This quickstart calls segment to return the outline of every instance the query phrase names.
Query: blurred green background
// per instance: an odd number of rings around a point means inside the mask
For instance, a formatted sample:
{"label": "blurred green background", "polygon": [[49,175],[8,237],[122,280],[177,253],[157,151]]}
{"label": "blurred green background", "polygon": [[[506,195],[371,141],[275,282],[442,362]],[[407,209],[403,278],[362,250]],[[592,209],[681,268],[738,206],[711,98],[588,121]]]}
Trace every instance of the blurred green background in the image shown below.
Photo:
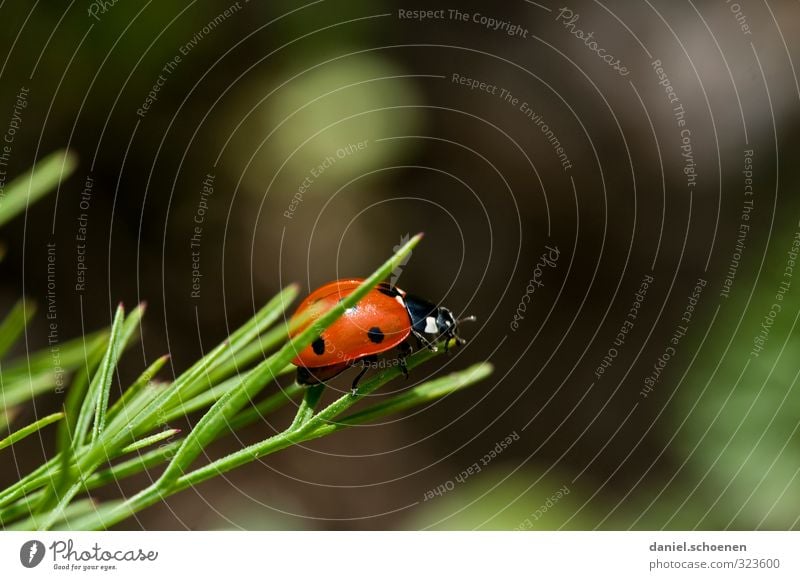
{"label": "blurred green background", "polygon": [[[56,244],[55,317],[61,342],[108,324],[116,302],[148,301],[142,342],[122,360],[127,380],[154,358],[169,351],[174,374],[187,367],[286,283],[299,280],[308,291],[333,278],[365,275],[411,233],[426,231],[426,239],[400,274],[398,285],[479,320],[462,331],[469,345],[413,375],[408,384],[488,357],[498,368],[492,381],[387,424],[359,428],[268,458],[181,494],[121,525],[120,529],[800,529],[799,346],[800,270],[786,276],[800,222],[798,171],[800,95],[792,63],[800,54],[800,7],[793,1],[747,6],[748,35],[724,3],[574,3],[571,26],[552,4],[467,2],[459,7],[469,18],[402,18],[399,10],[451,8],[390,2],[210,2],[170,3],[2,3],[0,131],[16,126],[4,170],[16,176],[51,151],[67,146],[79,156],[79,170],[57,192],[2,229],[5,257],[0,267],[0,313],[25,294],[41,305],[20,356],[47,346],[47,244]],[[53,444],[46,438],[0,453],[0,486],[37,466]],[[626,63],[630,76],[617,75],[574,32],[593,31],[597,44]],[[263,423],[213,447],[220,454],[270,435],[276,427]],[[659,60],[687,114],[681,128],[653,63]],[[41,395],[18,421],[61,408],[63,393]],[[654,278],[621,345],[615,342],[646,275]],[[685,135],[688,128],[698,182],[687,187]],[[526,111],[539,114],[572,162],[565,171],[549,134]],[[707,281],[688,324],[681,320],[699,278]],[[515,330],[510,326],[532,279],[539,281]],[[77,289],[81,231],[85,226],[85,288]],[[560,249],[558,263],[536,270],[547,245]],[[752,153],[752,195],[745,195],[745,151]],[[145,476],[104,494],[127,494],[143,485]],[[453,75],[486,83],[484,89],[453,82]],[[752,354],[763,323],[768,327],[761,353]],[[603,373],[597,373],[610,349],[616,354]],[[503,23],[518,25],[524,33],[507,35]],[[480,15],[499,21],[496,31],[482,23]],[[214,193],[202,191],[210,174]],[[682,324],[686,335],[669,342]],[[511,444],[491,454],[512,433]]]}

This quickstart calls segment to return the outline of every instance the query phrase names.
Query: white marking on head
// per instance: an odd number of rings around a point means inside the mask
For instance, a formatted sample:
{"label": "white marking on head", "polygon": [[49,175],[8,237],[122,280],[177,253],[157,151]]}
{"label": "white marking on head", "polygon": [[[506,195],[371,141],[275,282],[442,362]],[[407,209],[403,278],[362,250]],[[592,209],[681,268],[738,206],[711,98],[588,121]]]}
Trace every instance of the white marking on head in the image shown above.
{"label": "white marking on head", "polygon": [[406,306],[404,300],[402,296],[398,294],[398,295],[395,296],[396,301],[404,308],[406,308]]}
{"label": "white marking on head", "polygon": [[439,330],[436,322],[436,318],[430,316],[426,318],[425,333],[434,335],[439,334]]}

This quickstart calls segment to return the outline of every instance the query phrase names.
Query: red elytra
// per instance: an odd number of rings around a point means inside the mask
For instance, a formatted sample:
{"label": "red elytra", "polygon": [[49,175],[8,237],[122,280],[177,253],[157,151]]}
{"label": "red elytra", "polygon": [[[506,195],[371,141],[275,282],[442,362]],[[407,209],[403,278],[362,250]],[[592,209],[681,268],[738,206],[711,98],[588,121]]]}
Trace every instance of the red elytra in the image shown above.
{"label": "red elytra", "polygon": [[[365,362],[376,362],[378,355],[398,346],[398,366],[407,376],[406,357],[413,349],[408,339],[413,335],[418,345],[434,350],[439,340],[455,338],[458,343],[464,343],[457,335],[457,323],[475,318],[468,317],[460,321],[455,319],[451,311],[384,283],[377,286],[322,333],[318,338],[296,355],[292,362],[298,367],[297,383],[307,385],[323,383],[350,367],[362,363],[363,368],[353,383],[353,391],[367,369]],[[299,305],[290,322],[293,327],[292,336],[296,336],[356,289],[364,279],[343,279],[326,284],[313,292]]]}
{"label": "red elytra", "polygon": [[[395,288],[396,293],[401,299],[392,296],[386,285],[381,285],[380,289],[373,289],[355,306],[349,309],[315,341],[300,352],[291,362],[299,367],[314,368],[351,363],[367,356],[383,353],[397,346],[407,338],[411,331],[411,320],[402,299],[405,293]],[[290,324],[313,307],[314,311],[304,323],[294,331],[293,335],[299,333],[352,292],[362,283],[364,279],[344,279],[331,282],[319,288],[303,300],[292,317]]]}

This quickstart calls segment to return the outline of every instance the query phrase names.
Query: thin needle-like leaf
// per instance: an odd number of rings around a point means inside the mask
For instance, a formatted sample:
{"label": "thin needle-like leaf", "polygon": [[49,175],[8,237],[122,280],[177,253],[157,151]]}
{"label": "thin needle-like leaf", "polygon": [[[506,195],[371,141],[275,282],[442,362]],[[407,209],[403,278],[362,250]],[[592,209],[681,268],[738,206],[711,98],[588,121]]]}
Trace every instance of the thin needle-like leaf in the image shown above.
{"label": "thin needle-like leaf", "polygon": [[493,367],[490,363],[482,362],[465,369],[430,381],[392,397],[387,400],[345,417],[333,426],[340,428],[352,425],[361,424],[391,415],[395,415],[410,408],[438,399],[476,383],[488,377],[493,371]]}
{"label": "thin needle-like leaf", "polygon": [[121,462],[106,469],[95,473],[86,480],[86,489],[92,489],[131,476],[156,466],[160,464],[172,456],[182,442],[181,440],[171,442],[167,443],[145,453],[139,454],[128,460]]}
{"label": "thin needle-like leaf", "polygon": [[304,393],[306,388],[294,382],[286,388],[282,388],[281,391],[250,407],[245,409],[231,420],[229,427],[232,431],[261,420],[268,415],[289,402],[297,398]]}
{"label": "thin needle-like leaf", "polygon": [[[180,485],[193,485],[204,480],[212,474],[223,473],[263,456],[305,440],[313,432],[324,427],[329,427],[339,415],[351,407],[363,397],[373,392],[389,381],[400,376],[403,372],[397,367],[390,367],[359,384],[358,395],[348,394],[339,398],[295,429],[286,431],[232,453],[184,475],[179,480]],[[407,369],[413,369],[439,353],[426,349],[415,353],[407,359]]]}
{"label": "thin needle-like leaf", "polygon": [[34,314],[36,309],[34,303],[28,300],[23,299],[18,302],[0,325],[0,360],[4,356],[15,343]]}
{"label": "thin needle-like leaf", "polygon": [[53,153],[40,161],[34,169],[18,177],[8,184],[0,198],[0,227],[23,211],[53,189],[73,172],[77,164],[77,158],[72,152],[62,150]]}
{"label": "thin needle-like leaf", "polygon": [[120,344],[122,336],[122,326],[124,319],[124,309],[120,304],[116,311],[108,343],[101,363],[90,383],[78,416],[73,437],[73,448],[83,444],[87,436],[93,419],[96,424],[100,418],[100,409],[103,399],[102,391],[110,384],[113,377],[114,365],[118,357]]}
{"label": "thin needle-like leaf", "polygon": [[14,432],[10,435],[0,441],[0,450],[12,445],[47,426],[60,420],[64,417],[64,413],[54,413],[43,418]]}
{"label": "thin needle-like leaf", "polygon": [[163,367],[169,359],[169,355],[164,355],[154,361],[122,395],[109,409],[107,415],[107,420],[111,421],[120,411],[128,406],[134,398],[138,396],[142,389],[152,381],[155,376]]}
{"label": "thin needle-like leaf", "polygon": [[[95,441],[105,426],[105,415],[107,410],[109,391],[118,359],[127,341],[138,324],[143,311],[142,305],[134,311],[127,321],[125,318],[123,305],[117,308],[112,326],[108,345],[99,367],[89,386],[78,416],[74,433],[70,433],[67,427],[59,432],[59,445],[62,450],[59,477],[50,481],[37,508],[38,512],[45,512],[49,514],[43,521],[41,529],[48,529],[81,488],[82,465],[76,465],[77,473],[72,469],[74,457],[78,457],[77,451],[85,442],[91,423],[92,427],[91,442]],[[95,459],[90,472],[103,460]]]}
{"label": "thin needle-like leaf", "polygon": [[[219,346],[175,380],[169,389],[151,402],[130,427],[138,432],[146,432],[156,426],[159,419],[165,410],[196,394],[197,386],[210,386],[206,374],[211,372],[229,358],[224,354],[230,347],[231,341],[226,341]],[[270,301],[255,317],[245,324],[246,332],[237,331],[235,334],[237,343],[247,336],[258,336],[261,330],[279,318],[297,295],[297,285],[290,285]],[[108,445],[114,446],[114,441],[104,441]]]}
{"label": "thin needle-like leaf", "polygon": [[181,432],[181,430],[176,428],[172,428],[139,440],[130,445],[124,447],[121,451],[122,454],[130,453],[165,440]]}
{"label": "thin needle-like leaf", "polygon": [[[137,393],[139,394],[132,398],[127,405],[123,406],[108,423],[107,430],[114,433],[127,433],[127,442],[133,438],[144,433],[143,429],[134,431],[132,424],[143,410],[157,397],[163,394],[165,390],[171,386],[166,383],[152,381]],[[157,426],[163,426],[167,422],[160,413],[157,422]]]}
{"label": "thin needle-like leaf", "polygon": [[[184,419],[190,414],[198,410],[208,407],[227,393],[238,387],[247,377],[247,372],[241,375],[228,379],[217,385],[200,393],[187,401],[181,403],[165,413],[164,422],[168,422],[175,419]],[[278,377],[294,371],[296,367],[292,365],[288,365],[278,373]]]}
{"label": "thin needle-like leaf", "polygon": [[122,352],[132,336],[137,329],[144,311],[144,305],[138,305],[126,319],[123,307],[120,303],[115,314],[107,347],[100,365],[89,386],[85,400],[78,417],[78,421],[76,426],[73,446],[83,444],[87,435],[90,421],[92,425],[91,441],[96,441],[105,427],[110,389],[117,363]]}
{"label": "thin needle-like leaf", "polygon": [[[46,372],[53,373],[53,354],[49,348],[30,355],[11,360],[3,366],[2,374],[5,379],[12,380]],[[65,342],[60,344],[58,351],[61,367],[68,372],[74,370],[84,363],[86,355],[86,344],[93,344],[99,340],[107,341],[107,331],[104,330]]]}
{"label": "thin needle-like leaf", "polygon": [[96,371],[102,360],[108,344],[108,335],[103,335],[92,341],[86,343],[85,350],[85,358],[83,363],[75,374],[68,388],[65,405],[66,421],[60,426],[59,441],[59,452],[72,445],[73,433],[77,432],[77,424],[82,406],[92,377]]}

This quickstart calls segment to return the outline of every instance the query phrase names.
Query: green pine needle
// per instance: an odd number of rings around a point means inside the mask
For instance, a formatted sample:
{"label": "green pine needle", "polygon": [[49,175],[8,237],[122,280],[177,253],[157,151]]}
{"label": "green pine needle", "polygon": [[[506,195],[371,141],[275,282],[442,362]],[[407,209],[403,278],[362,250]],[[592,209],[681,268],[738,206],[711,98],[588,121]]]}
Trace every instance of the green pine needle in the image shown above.
{"label": "green pine needle", "polygon": [[180,429],[173,428],[144,438],[123,448],[121,453],[131,453],[133,452],[168,439],[181,432]]}
{"label": "green pine needle", "polygon": [[16,304],[12,310],[0,324],[0,360],[6,354],[15,343],[24,330],[28,323],[35,313],[35,305],[30,301],[23,299]]}
{"label": "green pine needle", "polygon": [[47,426],[60,420],[64,417],[64,413],[54,413],[43,418],[31,424],[16,431],[0,441],[0,450],[1,450],[12,445]]}
{"label": "green pine needle", "polygon": [[4,191],[0,190],[0,226],[2,226],[52,190],[72,173],[77,165],[77,158],[72,152],[62,150],[53,153],[39,162],[31,171],[15,179],[7,185]]}

